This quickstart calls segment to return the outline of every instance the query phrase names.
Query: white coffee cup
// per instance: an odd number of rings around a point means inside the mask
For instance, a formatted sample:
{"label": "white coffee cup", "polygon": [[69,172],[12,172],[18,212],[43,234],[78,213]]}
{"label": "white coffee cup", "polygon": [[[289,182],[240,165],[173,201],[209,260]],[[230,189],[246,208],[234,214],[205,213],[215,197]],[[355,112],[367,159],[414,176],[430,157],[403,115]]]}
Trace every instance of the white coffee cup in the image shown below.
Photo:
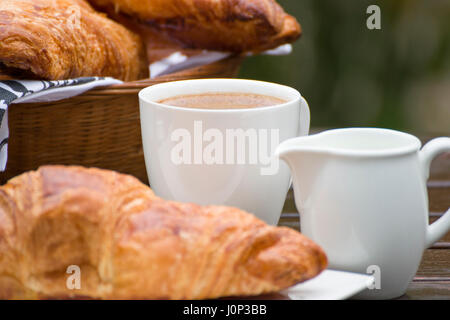
{"label": "white coffee cup", "polygon": [[[286,86],[259,81],[235,79],[203,79],[172,82],[155,85],[142,90],[139,94],[143,146],[147,171],[151,187],[157,195],[166,199],[184,202],[191,202],[203,205],[224,205],[237,207],[252,213],[272,225],[277,225],[290,184],[290,173],[288,167],[272,155],[279,144],[287,139],[309,134],[310,115],[307,103],[297,90]],[[260,94],[283,99],[286,103],[274,106],[243,109],[202,109],[174,107],[159,103],[161,100],[180,95],[211,93],[223,93],[221,92]]]}

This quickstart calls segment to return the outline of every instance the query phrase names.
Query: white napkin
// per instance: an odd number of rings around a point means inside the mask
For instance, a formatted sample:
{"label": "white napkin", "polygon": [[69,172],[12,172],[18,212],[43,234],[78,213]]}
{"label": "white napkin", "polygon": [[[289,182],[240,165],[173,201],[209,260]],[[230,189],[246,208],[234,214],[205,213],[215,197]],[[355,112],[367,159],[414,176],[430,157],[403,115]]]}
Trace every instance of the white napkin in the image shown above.
{"label": "white napkin", "polygon": [[[151,78],[154,78],[165,75],[200,66],[216,62],[229,57],[231,53],[204,50],[199,55],[189,56],[185,55],[180,52],[176,52],[163,59],[153,63],[149,66]],[[265,55],[289,55],[292,51],[292,44],[285,44],[275,49],[264,52]]]}
{"label": "white napkin", "polygon": [[107,86],[120,83],[122,81],[111,78],[99,77],[85,77],[75,79],[55,81],[27,80],[20,81],[18,80],[8,80],[0,81],[0,171],[5,171],[7,162],[8,152],[8,141],[9,137],[8,118],[8,106],[15,103],[47,102],[60,100],[72,97],[99,86]]}

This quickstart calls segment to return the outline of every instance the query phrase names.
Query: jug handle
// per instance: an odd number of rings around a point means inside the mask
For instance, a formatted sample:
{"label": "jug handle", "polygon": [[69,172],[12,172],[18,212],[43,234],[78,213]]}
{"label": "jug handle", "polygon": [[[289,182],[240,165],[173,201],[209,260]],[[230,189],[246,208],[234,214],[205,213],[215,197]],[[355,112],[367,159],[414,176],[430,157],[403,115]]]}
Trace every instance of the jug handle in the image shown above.
{"label": "jug handle", "polygon": [[[425,181],[428,180],[430,171],[431,164],[434,158],[443,153],[450,151],[450,138],[442,137],[444,138],[438,138],[431,141],[423,147],[419,154],[420,159],[422,164],[422,168],[424,173],[424,177]],[[450,229],[450,208],[441,218],[432,224],[428,226],[426,236],[426,245],[428,249],[430,247],[446,234]]]}

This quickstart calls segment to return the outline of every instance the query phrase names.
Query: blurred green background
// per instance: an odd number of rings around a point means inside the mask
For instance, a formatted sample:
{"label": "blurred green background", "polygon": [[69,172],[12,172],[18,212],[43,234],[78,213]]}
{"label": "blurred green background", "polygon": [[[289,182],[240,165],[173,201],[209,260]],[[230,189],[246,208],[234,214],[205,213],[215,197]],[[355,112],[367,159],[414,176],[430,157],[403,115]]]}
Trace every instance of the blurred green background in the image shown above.
{"label": "blurred green background", "polygon": [[[303,36],[295,43],[293,53],[288,56],[259,56],[248,58],[241,69],[240,77],[270,81],[284,84],[297,88],[308,101],[312,112],[312,127],[376,126],[408,131],[419,134],[427,133],[450,135],[450,0],[395,0],[377,1],[355,0],[278,0],[286,11],[298,19],[303,29]],[[369,14],[365,13],[370,4],[377,4],[381,9],[381,30],[369,30],[365,24]]]}

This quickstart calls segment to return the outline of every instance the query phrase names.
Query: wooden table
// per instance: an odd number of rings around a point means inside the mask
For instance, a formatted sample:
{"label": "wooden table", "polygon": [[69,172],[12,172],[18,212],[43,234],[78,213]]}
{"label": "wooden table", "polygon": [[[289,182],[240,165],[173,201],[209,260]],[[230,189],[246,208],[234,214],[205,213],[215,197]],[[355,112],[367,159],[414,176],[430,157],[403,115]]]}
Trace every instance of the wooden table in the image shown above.
{"label": "wooden table", "polygon": [[[419,269],[413,281],[410,285],[406,294],[399,299],[446,299],[450,300],[450,232],[436,244],[425,252]],[[433,162],[428,188],[430,208],[430,214],[429,219],[431,223],[441,217],[450,206],[450,153],[442,155]],[[294,203],[294,198],[292,189],[288,195],[279,224],[279,225],[286,226],[300,231],[299,215]],[[424,136],[420,139],[425,142],[431,139]]]}

